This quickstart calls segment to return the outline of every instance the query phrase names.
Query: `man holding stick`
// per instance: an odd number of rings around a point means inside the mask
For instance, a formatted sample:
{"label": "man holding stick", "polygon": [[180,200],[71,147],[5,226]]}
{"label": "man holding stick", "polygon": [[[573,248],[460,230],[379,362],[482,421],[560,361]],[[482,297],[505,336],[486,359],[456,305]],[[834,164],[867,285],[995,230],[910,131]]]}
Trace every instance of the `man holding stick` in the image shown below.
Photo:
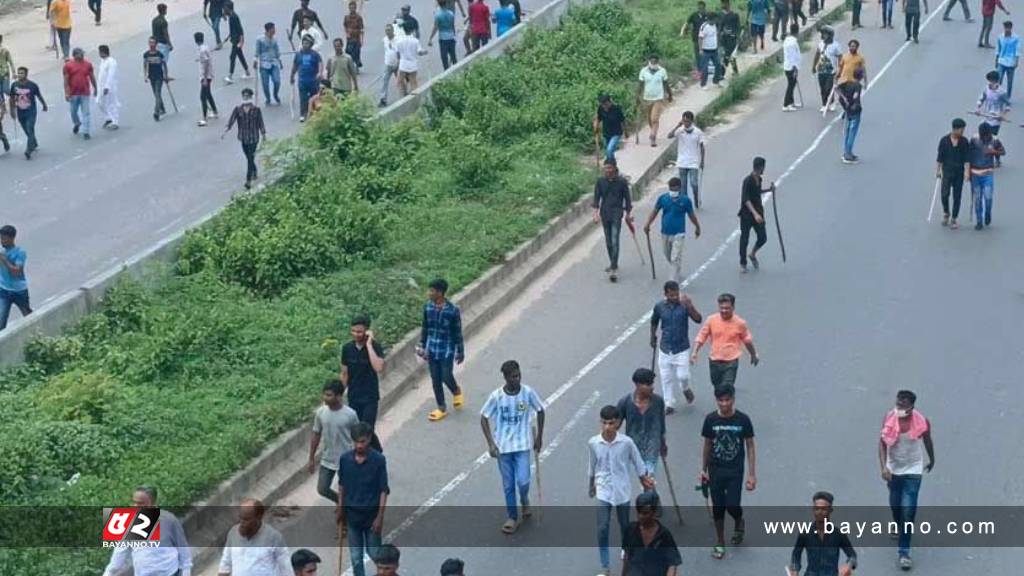
{"label": "man holding stick", "polygon": [[599,179],[595,185],[594,199],[592,205],[594,212],[593,217],[595,222],[601,224],[604,232],[606,247],[610,263],[605,270],[609,275],[610,282],[617,282],[619,252],[621,229],[621,224],[623,217],[631,221],[632,202],[628,182],[619,175],[615,161],[605,160],[603,177]]}
{"label": "man holding stick", "polygon": [[[504,386],[492,392],[481,410],[481,426],[490,456],[497,459],[503,486],[506,509],[508,516],[501,529],[506,534],[513,534],[521,524],[522,519],[532,515],[529,503],[530,471],[530,451],[539,452],[542,446],[545,415],[543,402],[533,388],[521,384],[521,372],[518,362],[510,360],[502,364],[501,371],[505,381]],[[531,440],[530,410],[536,413],[537,423],[537,434]],[[521,514],[515,498],[518,489]]]}
{"label": "man holding stick", "polygon": [[[767,236],[762,194],[776,191],[774,182],[768,189],[762,189],[762,182],[766,161],[763,157],[755,157],[753,161],[753,171],[744,180],[742,186],[741,204],[739,213],[741,233],[739,245],[740,261],[740,268],[742,273],[748,273],[747,264],[748,256],[756,271],[759,267],[757,252],[767,243]],[[753,251],[747,252],[751,228],[756,232],[757,238]]]}
{"label": "man holding stick", "polygon": [[632,375],[634,390],[619,400],[617,407],[625,426],[625,433],[638,448],[648,475],[654,477],[659,458],[667,456],[666,429],[665,423],[666,407],[665,399],[654,392],[655,373],[647,368],[637,368]]}
{"label": "man holding stick", "polygon": [[644,230],[649,238],[651,226],[658,214],[662,212],[661,223],[661,229],[664,255],[672,268],[671,280],[678,282],[682,281],[682,254],[684,247],[686,218],[688,217],[695,228],[695,237],[700,238],[701,228],[689,199],[681,190],[681,180],[674,177],[669,180],[669,191],[659,196],[654,208],[644,226]]}
{"label": "man holding stick", "polygon": [[[960,118],[955,118],[952,122],[952,131],[941,138],[938,145],[936,174],[936,178],[940,180],[941,200],[943,208],[943,214],[942,226],[949,226],[953,229],[959,229],[958,219],[964,182],[968,178],[970,165],[970,150],[968,141],[964,136],[966,122]],[[951,191],[953,199],[952,210],[949,203]]]}

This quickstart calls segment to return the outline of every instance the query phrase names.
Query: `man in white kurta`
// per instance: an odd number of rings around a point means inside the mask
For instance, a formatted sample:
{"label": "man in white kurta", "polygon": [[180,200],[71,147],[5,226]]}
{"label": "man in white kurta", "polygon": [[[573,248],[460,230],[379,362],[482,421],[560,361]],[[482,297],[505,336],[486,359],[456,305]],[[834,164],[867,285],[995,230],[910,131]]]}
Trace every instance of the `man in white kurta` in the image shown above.
{"label": "man in white kurta", "polygon": [[116,130],[119,126],[119,114],[120,106],[118,88],[118,82],[119,78],[117,61],[110,54],[108,46],[100,46],[99,51],[101,58],[98,77],[97,103],[99,108],[105,116],[103,127],[109,129]]}

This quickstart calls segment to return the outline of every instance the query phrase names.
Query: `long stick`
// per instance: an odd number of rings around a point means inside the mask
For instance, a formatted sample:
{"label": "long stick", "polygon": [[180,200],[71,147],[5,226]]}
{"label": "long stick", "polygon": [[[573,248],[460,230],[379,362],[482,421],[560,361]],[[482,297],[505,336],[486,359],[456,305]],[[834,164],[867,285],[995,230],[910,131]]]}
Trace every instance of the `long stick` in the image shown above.
{"label": "long stick", "polygon": [[698,170],[698,185],[694,192],[694,202],[695,208],[699,209],[701,207],[700,194],[701,190],[703,190],[704,168],[702,164]]}
{"label": "long stick", "polygon": [[338,574],[341,576],[345,571],[344,555],[346,547],[345,542],[345,530],[342,523],[338,523],[337,527],[338,531]]}
{"label": "long stick", "polygon": [[653,256],[653,251],[649,232],[645,232],[646,236],[648,251],[652,265],[651,268],[652,275],[652,279],[656,280],[656,269],[655,260]]}
{"label": "long stick", "polygon": [[936,181],[931,201],[927,219],[927,222],[931,222],[934,209],[941,184],[941,180],[937,178]]}
{"label": "long stick", "polygon": [[797,81],[796,84],[797,92],[799,96],[800,101],[799,108],[803,109],[804,105],[804,98],[802,94],[802,90],[800,86],[799,81]]}
{"label": "long stick", "polygon": [[[642,109],[641,101],[637,96],[636,101],[635,109],[636,107],[638,121],[634,131],[634,144],[639,146],[639,133],[641,129],[643,124],[640,120],[640,113]],[[647,117],[649,121],[649,113]]]}
{"label": "long stick", "polygon": [[539,458],[539,452],[533,450],[536,473],[537,495],[537,500],[538,504],[536,511],[537,524],[540,525],[542,522],[543,498],[541,475],[541,464]]}
{"label": "long stick", "polygon": [[781,252],[783,263],[786,263],[786,253],[783,240],[781,233],[781,229],[778,215],[777,202],[777,194],[773,189],[772,198],[773,210],[774,216]]}
{"label": "long stick", "polygon": [[675,490],[670,471],[667,463],[667,459],[663,456],[661,457],[662,462],[673,505],[675,509],[678,522],[681,525],[685,524],[679,507]]}
{"label": "long stick", "polygon": [[173,106],[176,115],[179,111],[177,104],[170,85],[170,81],[165,81],[164,84],[167,90]]}
{"label": "long stick", "polygon": [[294,121],[296,116],[295,99],[297,89],[294,83],[291,86],[289,103],[290,115],[292,121]]}
{"label": "long stick", "polygon": [[826,100],[826,103],[822,111],[822,116],[824,119],[827,115],[829,108],[834,101],[836,90],[836,88],[834,84]]}
{"label": "long stick", "polygon": [[595,157],[598,167],[602,166],[601,165],[600,137],[598,132],[595,129],[594,134]]}
{"label": "long stick", "polygon": [[634,222],[631,220],[627,220],[626,223],[628,228],[639,257],[642,266],[646,266],[640,245],[638,240],[636,236],[636,230]]}

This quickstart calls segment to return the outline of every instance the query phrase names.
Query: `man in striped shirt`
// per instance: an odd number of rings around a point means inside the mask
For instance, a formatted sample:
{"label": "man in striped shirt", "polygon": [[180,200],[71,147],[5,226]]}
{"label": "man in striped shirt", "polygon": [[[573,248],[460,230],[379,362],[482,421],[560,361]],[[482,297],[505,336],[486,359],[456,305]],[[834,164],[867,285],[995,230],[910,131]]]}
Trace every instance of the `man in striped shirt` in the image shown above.
{"label": "man in striped shirt", "polygon": [[446,298],[448,283],[443,279],[436,279],[429,284],[428,301],[424,307],[421,336],[417,354],[428,362],[437,408],[429,413],[428,420],[437,422],[448,416],[443,386],[447,386],[453,395],[453,405],[459,410],[464,404],[463,390],[458,386],[453,374],[454,364],[461,364],[464,360],[464,345],[460,310]]}
{"label": "man in striped shirt", "polygon": [[252,182],[257,178],[257,168],[255,160],[255,153],[261,138],[266,139],[266,130],[261,111],[254,101],[254,91],[245,87],[242,91],[242,103],[234,108],[222,138],[238,123],[237,135],[247,162],[247,170],[245,188],[250,190]]}

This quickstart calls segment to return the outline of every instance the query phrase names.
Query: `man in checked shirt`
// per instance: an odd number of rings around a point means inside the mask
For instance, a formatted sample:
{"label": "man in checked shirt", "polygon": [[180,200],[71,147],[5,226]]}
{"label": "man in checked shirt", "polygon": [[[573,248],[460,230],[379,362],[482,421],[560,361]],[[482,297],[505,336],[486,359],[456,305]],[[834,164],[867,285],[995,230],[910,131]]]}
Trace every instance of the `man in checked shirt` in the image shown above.
{"label": "man in checked shirt", "polygon": [[456,409],[461,409],[464,403],[463,391],[458,385],[453,374],[454,364],[462,364],[465,356],[460,310],[446,298],[448,283],[443,279],[435,279],[429,284],[428,301],[424,306],[421,337],[416,353],[428,363],[437,408],[428,414],[428,419],[434,423],[447,417],[444,389],[446,385],[453,395],[453,404]]}
{"label": "man in checked shirt", "polygon": [[254,101],[254,90],[245,87],[242,91],[242,103],[235,107],[230,117],[229,122],[221,138],[229,132],[237,122],[238,128],[237,135],[247,161],[247,172],[245,184],[245,189],[251,189],[251,183],[257,179],[257,167],[255,158],[256,150],[261,138],[266,141],[266,130],[261,111]]}

